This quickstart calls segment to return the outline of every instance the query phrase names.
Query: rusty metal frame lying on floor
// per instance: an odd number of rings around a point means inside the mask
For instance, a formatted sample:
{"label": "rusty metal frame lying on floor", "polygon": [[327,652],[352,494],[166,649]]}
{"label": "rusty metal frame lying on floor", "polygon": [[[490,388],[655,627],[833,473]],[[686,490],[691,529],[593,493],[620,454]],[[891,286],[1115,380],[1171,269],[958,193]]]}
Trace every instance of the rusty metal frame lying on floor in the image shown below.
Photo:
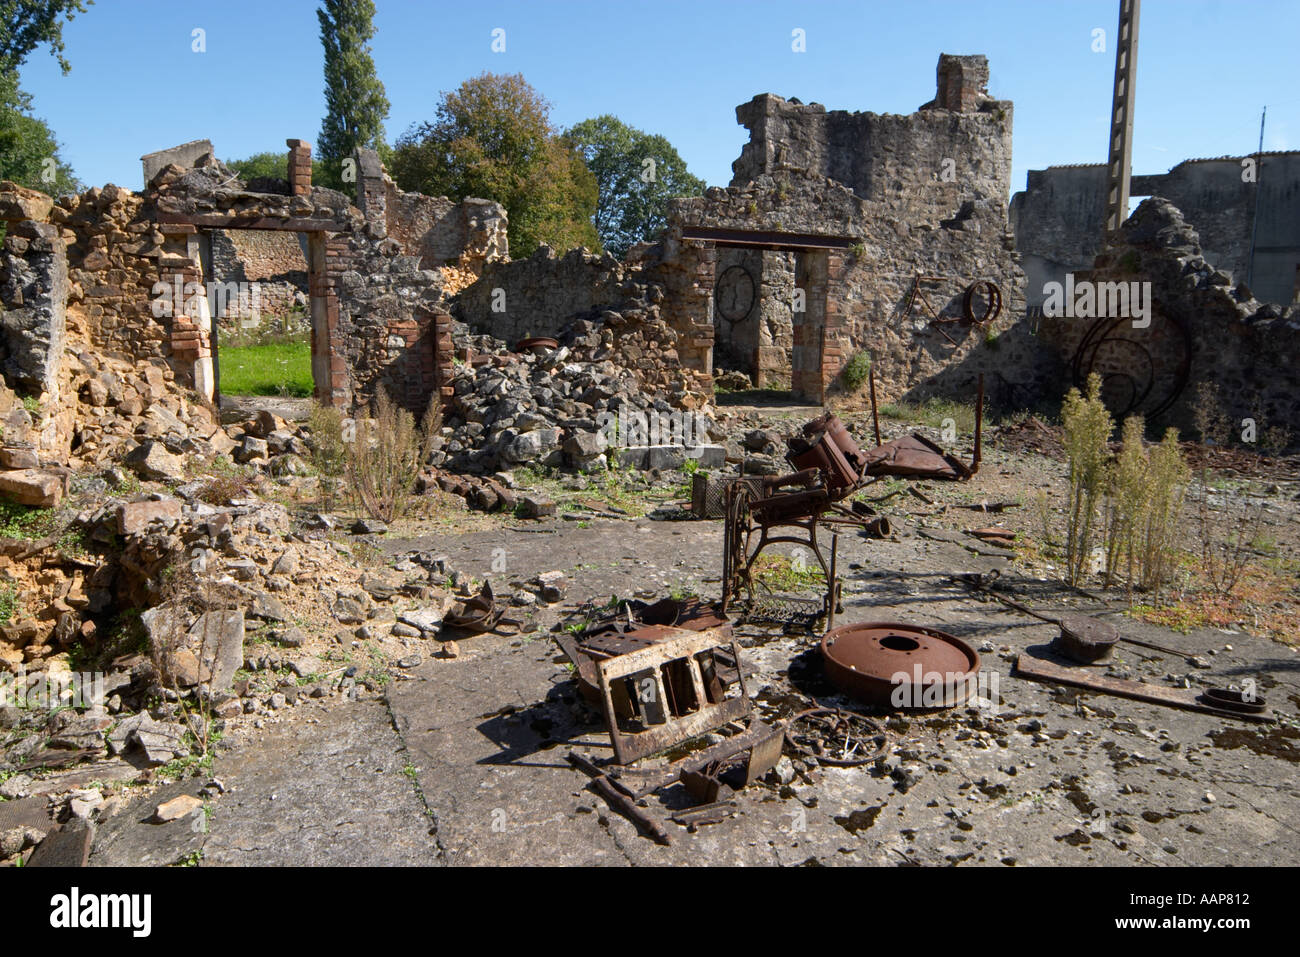
{"label": "rusty metal frame lying on floor", "polygon": [[[624,764],[661,751],[748,715],[752,709],[737,643],[716,628],[703,631],[671,629],[682,633],[651,645],[594,663],[601,702],[617,761]],[[717,695],[706,688],[699,658],[719,648],[728,648],[737,664],[739,695],[711,701]],[[642,704],[643,731],[626,731],[620,728],[613,693],[615,682],[640,676],[636,689],[638,703]],[[689,703],[675,701],[665,679],[664,668],[674,665],[684,668],[694,695]]]}

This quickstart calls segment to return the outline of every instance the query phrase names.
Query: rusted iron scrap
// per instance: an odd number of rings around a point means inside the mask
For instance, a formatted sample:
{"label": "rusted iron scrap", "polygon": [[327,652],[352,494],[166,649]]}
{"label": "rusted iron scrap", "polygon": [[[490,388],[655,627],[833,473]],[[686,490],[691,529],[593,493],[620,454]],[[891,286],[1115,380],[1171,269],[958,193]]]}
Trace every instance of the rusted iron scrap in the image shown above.
{"label": "rusted iron scrap", "polygon": [[887,519],[874,517],[870,511],[846,505],[845,500],[867,483],[866,470],[869,460],[838,417],[828,412],[806,423],[799,434],[787,440],[787,460],[797,471],[783,476],[740,479],[727,487],[724,538],[723,611],[744,593],[751,608],[755,603],[754,565],[761,554],[771,544],[787,543],[805,546],[812,552],[823,572],[827,586],[820,613],[827,628],[832,626],[841,601],[841,587],[837,574],[838,535],[832,532],[829,560],[822,550],[820,531],[840,525],[860,526],[870,537],[885,537],[891,532]]}
{"label": "rusted iron scrap", "polygon": [[[731,622],[712,605],[697,599],[664,599],[653,604],[626,601],[576,635],[557,634],[556,641],[575,666],[576,677],[586,697],[601,708],[614,752],[613,762],[602,766],[573,751],[568,759],[593,777],[593,786],[615,807],[661,843],[670,843],[670,837],[649,812],[637,803],[653,792],[680,781],[707,805],[756,781],[774,767],[780,756],[783,732],[754,718],[739,647],[732,638]],[[677,746],[708,732],[732,731],[723,741],[662,766],[642,769],[634,762]],[[707,815],[692,821],[692,826],[710,822]]]}
{"label": "rusted iron scrap", "polygon": [[[971,464],[967,465],[924,436],[914,433],[880,444],[877,426],[877,447],[865,452],[863,474],[867,476],[892,476],[946,480],[967,480],[977,473],[982,457],[982,426],[984,395],[983,374],[978,377],[976,408],[975,446]],[[869,375],[872,379],[872,404],[873,418],[877,413],[875,405],[874,373],[869,370]]]}
{"label": "rusted iron scrap", "polygon": [[1017,658],[1013,674],[1019,677],[1050,683],[1066,685],[1143,702],[1255,722],[1272,722],[1276,720],[1271,710],[1261,705],[1258,710],[1234,707],[1230,696],[1220,691],[1217,698],[1206,692],[1156,685],[1130,680],[1108,677],[1081,666],[1063,666],[1045,659],[1022,653]]}

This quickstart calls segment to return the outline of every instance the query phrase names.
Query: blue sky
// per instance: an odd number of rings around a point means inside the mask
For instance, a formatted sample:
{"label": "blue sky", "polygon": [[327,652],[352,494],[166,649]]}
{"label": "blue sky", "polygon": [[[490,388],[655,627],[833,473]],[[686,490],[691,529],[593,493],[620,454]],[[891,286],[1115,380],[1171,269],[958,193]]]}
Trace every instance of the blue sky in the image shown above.
{"label": "blue sky", "polygon": [[[606,112],[672,141],[697,176],[724,186],[748,133],[735,123],[734,106],[764,91],[840,109],[908,113],[933,97],[938,53],[984,53],[991,63],[990,93],[1015,102],[1013,191],[1023,188],[1027,168],[1105,160],[1118,0],[807,0],[799,3],[746,0],[530,0],[378,0],[373,55],[392,106],[386,129],[390,139],[434,113],[439,93],[482,71],[519,72],[553,104],[552,119],[560,127]],[[22,67],[23,84],[63,145],[63,155],[86,184],[141,187],[139,155],[196,138],[209,137],[223,159],[282,149],[287,136],[315,141],[325,105],[315,0],[99,0],[65,29],[66,54],[74,69],[65,77],[43,47]],[[1269,105],[1265,149],[1300,149],[1300,89],[1295,82],[1300,3],[1290,0],[1144,0],[1141,19],[1133,171],[1162,172],[1183,158],[1248,153],[1257,146],[1261,106]],[[796,27],[805,31],[807,52],[793,53],[790,36]],[[506,52],[491,52],[492,30],[505,29]],[[206,53],[191,51],[194,29],[206,31]],[[1092,52],[1094,29],[1106,30],[1106,52]]]}

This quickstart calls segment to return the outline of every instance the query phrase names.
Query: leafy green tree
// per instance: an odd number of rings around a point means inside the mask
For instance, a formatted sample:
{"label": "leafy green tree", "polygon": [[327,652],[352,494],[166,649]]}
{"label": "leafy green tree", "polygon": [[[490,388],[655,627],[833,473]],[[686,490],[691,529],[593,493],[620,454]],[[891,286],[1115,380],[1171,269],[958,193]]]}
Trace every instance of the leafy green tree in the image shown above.
{"label": "leafy green tree", "polygon": [[36,46],[47,43],[65,75],[72,68],[63,55],[65,49],[62,34],[63,23],[74,19],[76,13],[85,13],[85,4],[94,0],[0,0],[0,74],[13,74]]}
{"label": "leafy green tree", "polygon": [[19,88],[16,72],[0,75],[0,178],[56,196],[77,192],[82,187],[68,165],[59,157],[58,144],[47,123],[31,114],[31,97]]}
{"label": "leafy green tree", "polygon": [[378,78],[368,42],[374,35],[375,4],[370,0],[324,0],[324,7],[317,9],[324,55],[325,94],[327,109],[318,139],[316,154],[323,163],[324,175],[319,185],[346,188],[342,180],[342,163],[360,146],[386,153],[383,125],[390,106],[383,85]]}
{"label": "leafy green tree", "polygon": [[598,252],[602,248],[592,220],[598,200],[597,181],[575,148],[558,136],[549,119],[550,105],[520,74],[500,75],[485,73],[462,83],[458,90],[442,93],[434,121],[412,125],[399,139],[390,163],[394,178],[402,188],[459,200],[472,196],[498,201],[508,210],[510,251],[516,258],[529,255],[542,243],[561,250],[583,245]]}
{"label": "leafy green tree", "polygon": [[652,240],[666,225],[667,201],[673,197],[701,195],[706,187],[705,182],[687,171],[686,163],[664,136],[650,134],[627,125],[616,117],[607,114],[580,122],[565,133],[565,137],[583,156],[598,183],[599,197],[595,215],[595,227],[606,248],[621,257],[637,242]]}

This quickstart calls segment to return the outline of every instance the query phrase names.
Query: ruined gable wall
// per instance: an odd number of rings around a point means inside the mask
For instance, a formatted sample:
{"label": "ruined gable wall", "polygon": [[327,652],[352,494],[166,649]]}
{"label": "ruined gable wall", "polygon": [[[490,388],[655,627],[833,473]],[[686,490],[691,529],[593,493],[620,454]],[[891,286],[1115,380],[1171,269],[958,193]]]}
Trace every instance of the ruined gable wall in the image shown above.
{"label": "ruined gable wall", "polygon": [[[1177,427],[1186,437],[1195,433],[1199,387],[1204,383],[1217,393],[1218,406],[1237,432],[1242,418],[1255,418],[1260,431],[1278,426],[1300,436],[1300,308],[1283,309],[1277,305],[1261,303],[1206,257],[1195,229],[1171,203],[1159,197],[1144,201],[1097,259],[1095,268],[1078,273],[1076,282],[1151,282],[1154,305],[1151,327],[1141,330],[1125,319],[1116,329],[1116,335],[1093,354],[1090,349],[1072,371],[1077,385],[1091,369],[1108,380],[1103,394],[1118,414],[1134,386],[1141,392],[1153,378],[1150,397],[1135,410],[1143,413],[1176,388],[1179,367],[1190,346],[1190,366],[1174,405],[1153,424]],[[1066,360],[1074,358],[1097,321],[1065,317],[1042,321],[1042,335]]]}
{"label": "ruined gable wall", "polygon": [[1012,103],[983,98],[971,113],[930,107],[906,116],[865,112],[827,111],[819,104],[805,105],[765,93],[736,108],[737,120],[750,131],[751,139],[733,165],[732,187],[742,186],[762,175],[793,169],[842,183],[875,207],[874,213],[936,223],[951,216],[965,200],[984,198],[1006,199],[1009,193],[1012,146]]}

